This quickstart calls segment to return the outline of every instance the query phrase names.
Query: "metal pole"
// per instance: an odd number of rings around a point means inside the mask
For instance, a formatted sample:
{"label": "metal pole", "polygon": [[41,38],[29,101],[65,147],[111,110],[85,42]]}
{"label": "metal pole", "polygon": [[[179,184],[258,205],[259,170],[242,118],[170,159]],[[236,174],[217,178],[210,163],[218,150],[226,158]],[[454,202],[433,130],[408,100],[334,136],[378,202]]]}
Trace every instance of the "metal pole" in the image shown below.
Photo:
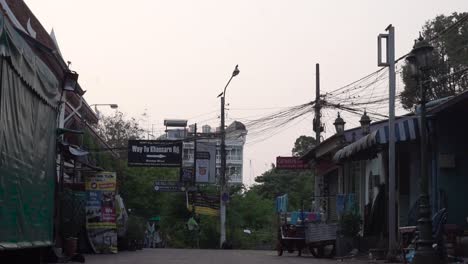
{"label": "metal pole", "polygon": [[[220,130],[221,134],[221,138],[220,155],[221,153],[220,184],[221,188],[220,195],[220,248],[222,248],[226,240],[226,205],[223,200],[223,196],[226,190],[226,164],[225,141],[225,92],[221,98],[221,126]],[[232,78],[232,76],[228,83],[228,85]]]}
{"label": "metal pole", "polygon": [[395,196],[396,188],[396,175],[395,168],[396,170],[395,151],[395,92],[396,88],[395,66],[395,43],[394,28],[391,24],[386,30],[388,31],[387,46],[387,62],[389,66],[389,142],[389,184],[388,182],[389,194],[388,208],[389,216],[388,220],[389,236],[388,241],[389,245],[388,252],[388,259],[394,259],[397,247],[396,244],[396,200]]}
{"label": "metal pole", "polygon": [[428,183],[427,158],[427,134],[426,127],[427,123],[426,116],[426,90],[423,84],[424,78],[419,77],[418,81],[420,88],[421,101],[420,114],[421,125],[420,126],[420,130],[421,170],[421,180],[420,184],[421,192],[420,196],[419,215],[418,224],[419,238],[417,242],[418,247],[416,249],[414,258],[412,263],[441,263],[440,259],[433,248],[432,227],[431,212],[429,204]]}
{"label": "metal pole", "polygon": [[193,170],[192,185],[194,186],[196,182],[196,166],[197,148],[197,125],[195,122],[194,127],[193,142],[194,146],[193,163]]}
{"label": "metal pole", "polygon": [[316,89],[315,108],[315,131],[316,137],[315,135],[316,144],[317,146],[320,142],[321,127],[320,116],[320,111],[321,107],[320,102],[320,70],[318,62],[316,65]]}
{"label": "metal pole", "polygon": [[[315,108],[315,116],[314,121],[313,128],[315,132],[315,144],[317,147],[320,143],[321,124],[320,119],[320,68],[318,62],[316,65],[316,88],[315,105],[314,110]],[[319,185],[320,185],[319,181],[317,179],[318,174],[318,170],[316,166],[314,172],[315,177],[314,182],[314,189],[317,197],[318,192],[320,189]],[[322,203],[322,198],[318,199],[314,198],[315,206],[314,210],[318,210],[320,206],[318,205]],[[321,193],[319,193],[319,195],[324,195]]]}

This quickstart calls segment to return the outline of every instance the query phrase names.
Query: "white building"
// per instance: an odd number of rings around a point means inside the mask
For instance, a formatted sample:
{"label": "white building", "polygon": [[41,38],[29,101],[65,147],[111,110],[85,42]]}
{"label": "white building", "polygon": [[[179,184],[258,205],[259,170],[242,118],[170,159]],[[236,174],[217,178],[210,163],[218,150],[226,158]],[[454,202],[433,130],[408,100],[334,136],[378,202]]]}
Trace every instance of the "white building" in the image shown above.
{"label": "white building", "polygon": [[[237,121],[233,121],[226,129],[226,175],[228,178],[228,182],[232,184],[242,184],[243,180],[243,150],[246,139],[247,131],[245,125]],[[213,129],[207,125],[203,125],[201,131],[197,129],[198,142],[216,142],[217,147],[216,154],[216,178],[219,179],[220,173],[221,162],[220,147],[219,128]],[[166,130],[166,134],[158,139],[174,140],[178,140],[190,138],[193,136],[194,128],[192,124],[188,130],[179,128],[177,129]],[[183,167],[193,167],[194,147],[193,142],[187,141],[183,143]]]}

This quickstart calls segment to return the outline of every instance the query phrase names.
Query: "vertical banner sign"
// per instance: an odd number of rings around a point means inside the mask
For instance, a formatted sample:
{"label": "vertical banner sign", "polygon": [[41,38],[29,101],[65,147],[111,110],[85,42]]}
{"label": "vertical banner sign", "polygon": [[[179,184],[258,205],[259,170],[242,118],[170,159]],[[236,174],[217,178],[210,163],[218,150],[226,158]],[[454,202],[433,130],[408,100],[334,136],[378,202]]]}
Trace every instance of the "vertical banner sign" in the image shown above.
{"label": "vertical banner sign", "polygon": [[115,172],[102,172],[86,177],[86,192],[87,196],[86,209],[86,227],[91,246],[96,253],[117,253],[117,237],[116,214],[115,198],[116,192],[116,176]]}
{"label": "vertical banner sign", "polygon": [[196,165],[195,178],[197,183],[214,183],[216,179],[216,143],[210,142],[197,142],[197,149],[195,165]]}
{"label": "vertical banner sign", "polygon": [[196,167],[196,182],[208,182],[210,177],[210,153],[208,152],[197,152]]}

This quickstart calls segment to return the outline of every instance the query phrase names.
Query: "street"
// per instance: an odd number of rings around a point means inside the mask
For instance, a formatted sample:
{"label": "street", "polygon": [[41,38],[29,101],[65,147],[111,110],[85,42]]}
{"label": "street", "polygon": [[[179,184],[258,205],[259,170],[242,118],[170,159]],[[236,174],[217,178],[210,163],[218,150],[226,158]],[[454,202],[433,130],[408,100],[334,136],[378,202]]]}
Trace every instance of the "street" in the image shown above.
{"label": "street", "polygon": [[[292,264],[307,263],[311,264],[330,263],[336,263],[338,260],[326,259],[316,259],[310,255],[306,255],[302,257],[297,257],[296,254],[286,254],[281,257],[277,256],[275,251],[234,250],[204,250],[182,249],[145,249],[141,251],[131,251],[121,252],[115,255],[86,255],[86,263],[95,264],[150,264],[154,263],[175,264],[181,264],[185,263],[196,264],[213,264],[217,263],[232,264],[260,264],[264,263],[273,264],[279,263],[284,264]],[[347,263],[357,263],[348,260]]]}

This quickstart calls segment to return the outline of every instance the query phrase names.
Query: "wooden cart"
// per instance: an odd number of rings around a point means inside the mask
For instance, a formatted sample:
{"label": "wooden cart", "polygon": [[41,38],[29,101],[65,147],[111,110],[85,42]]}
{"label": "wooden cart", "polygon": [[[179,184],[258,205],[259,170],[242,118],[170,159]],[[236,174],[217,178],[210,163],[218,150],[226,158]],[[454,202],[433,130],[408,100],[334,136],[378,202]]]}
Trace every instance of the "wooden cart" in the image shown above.
{"label": "wooden cart", "polygon": [[291,213],[284,213],[279,215],[279,220],[278,237],[276,249],[277,249],[278,256],[282,256],[285,249],[289,253],[293,253],[297,250],[299,256],[301,256],[303,248],[305,248],[305,229],[304,225],[300,222],[300,223],[291,224],[288,220]]}
{"label": "wooden cart", "polygon": [[317,258],[328,257],[332,257],[335,253],[335,246],[337,233],[338,223],[314,222],[305,223],[305,243],[309,249],[312,255]]}

